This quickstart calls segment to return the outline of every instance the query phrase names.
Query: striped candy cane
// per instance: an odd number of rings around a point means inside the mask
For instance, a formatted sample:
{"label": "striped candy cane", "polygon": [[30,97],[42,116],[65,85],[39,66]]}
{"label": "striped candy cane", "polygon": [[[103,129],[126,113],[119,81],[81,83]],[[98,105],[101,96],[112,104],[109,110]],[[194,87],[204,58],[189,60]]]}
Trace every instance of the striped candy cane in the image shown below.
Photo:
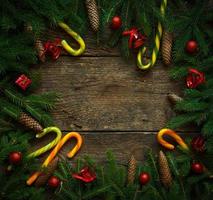
{"label": "striped candy cane", "polygon": [[[140,69],[145,70],[154,65],[156,62],[160,47],[160,43],[162,36],[162,24],[159,22],[158,21],[157,32],[155,38],[155,46],[152,52],[152,56],[148,63],[147,64],[143,64],[142,62],[142,58],[144,54],[146,51],[146,47],[144,47],[140,50],[139,51],[137,57],[137,65]],[[160,7],[161,15],[163,16],[165,15],[165,11],[167,6],[167,0],[162,0],[161,6]]]}

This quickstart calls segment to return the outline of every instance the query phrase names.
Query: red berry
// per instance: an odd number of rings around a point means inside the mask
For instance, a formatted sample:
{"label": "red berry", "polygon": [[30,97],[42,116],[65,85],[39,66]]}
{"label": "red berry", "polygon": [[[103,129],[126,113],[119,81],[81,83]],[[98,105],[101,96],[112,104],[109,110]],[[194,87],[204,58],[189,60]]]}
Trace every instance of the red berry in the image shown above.
{"label": "red berry", "polygon": [[49,178],[48,182],[48,186],[52,188],[57,188],[60,184],[60,179],[58,177],[54,176],[53,176]]}
{"label": "red berry", "polygon": [[22,153],[20,152],[11,152],[9,155],[9,160],[11,164],[15,164],[16,165],[20,163],[22,159]]}
{"label": "red berry", "polygon": [[111,24],[111,28],[114,30],[116,30],[120,28],[122,24],[122,21],[120,17],[118,16],[114,16],[112,19]]}
{"label": "red berry", "polygon": [[202,164],[197,162],[196,162],[192,164],[191,167],[192,171],[197,174],[200,174],[204,172],[204,168]]}
{"label": "red berry", "polygon": [[187,53],[192,54],[196,53],[198,49],[198,45],[197,41],[193,40],[189,40],[186,44],[185,48]]}
{"label": "red berry", "polygon": [[142,172],[139,177],[139,182],[140,180],[141,185],[143,185],[147,184],[150,180],[150,175],[147,173],[146,172]]}

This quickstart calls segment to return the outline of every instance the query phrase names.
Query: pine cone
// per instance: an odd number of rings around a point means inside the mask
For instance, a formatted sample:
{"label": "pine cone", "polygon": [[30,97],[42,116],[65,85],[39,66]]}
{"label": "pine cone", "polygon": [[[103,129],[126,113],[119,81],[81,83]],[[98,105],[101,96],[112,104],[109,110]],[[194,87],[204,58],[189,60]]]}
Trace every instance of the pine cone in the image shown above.
{"label": "pine cone", "polygon": [[167,159],[165,155],[161,150],[159,153],[159,168],[160,178],[163,185],[168,188],[172,183],[172,177],[170,169],[168,163]]}
{"label": "pine cone", "polygon": [[26,127],[33,130],[37,133],[39,133],[43,131],[43,129],[41,125],[34,119],[32,117],[25,113],[21,113],[20,117],[19,118],[19,122]]}
{"label": "pine cone", "polygon": [[135,179],[136,169],[136,164],[137,162],[134,156],[132,155],[129,161],[128,172],[128,184],[133,184]]}
{"label": "pine cone", "polygon": [[168,93],[168,98],[170,102],[174,105],[183,100],[183,98],[173,93],[169,94]]}
{"label": "pine cone", "polygon": [[45,185],[48,180],[52,175],[56,169],[58,165],[59,158],[57,156],[48,166],[45,170],[45,172],[38,177],[35,183],[36,188],[37,187],[40,187],[44,185]]}
{"label": "pine cone", "polygon": [[168,66],[171,65],[172,61],[172,47],[173,37],[172,33],[165,31],[163,32],[162,41],[162,46],[161,48],[162,52],[162,56],[164,64]]}
{"label": "pine cone", "polygon": [[38,57],[41,62],[45,62],[46,56],[45,58],[44,47],[41,40],[39,39],[37,39],[35,43],[35,47],[38,53]]}
{"label": "pine cone", "polygon": [[97,32],[99,28],[99,14],[97,5],[96,0],[86,0],[86,5],[89,19],[91,27],[92,27],[93,31]]}

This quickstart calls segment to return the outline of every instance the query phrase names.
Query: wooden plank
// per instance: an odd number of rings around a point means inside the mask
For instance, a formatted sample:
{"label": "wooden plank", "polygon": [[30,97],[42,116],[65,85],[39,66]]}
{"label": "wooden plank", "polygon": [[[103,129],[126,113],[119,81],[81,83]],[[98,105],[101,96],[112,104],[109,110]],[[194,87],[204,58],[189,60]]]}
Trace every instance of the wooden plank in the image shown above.
{"label": "wooden plank", "polygon": [[[112,150],[119,164],[126,164],[131,154],[134,154],[138,161],[143,161],[145,153],[150,149],[154,152],[158,152],[160,148],[164,150],[166,149],[162,147],[157,143],[156,136],[156,132],[82,132],[81,134],[83,138],[83,143],[82,147],[80,151],[75,158],[82,157],[86,155],[89,155],[97,161],[100,162],[104,162],[106,159],[106,153],[108,150]],[[36,149],[35,146],[42,147],[49,142],[46,141],[51,141],[51,138],[55,138],[49,134],[46,138],[42,138],[38,140],[33,140],[35,145],[32,149]],[[67,142],[64,146],[60,152],[63,158],[66,158],[66,154],[70,151],[75,144],[74,140],[70,141],[72,142]],[[183,137],[190,136],[187,134],[179,133]],[[45,159],[49,153],[46,153],[41,160]],[[173,141],[172,143],[176,145]],[[189,135],[192,136],[192,134]]]}
{"label": "wooden plank", "polygon": [[167,99],[167,94],[171,92],[180,94],[180,84],[170,80],[167,68],[158,63],[154,68],[145,73],[138,70],[133,62],[128,62],[119,57],[81,57],[75,58],[66,56],[60,58],[59,61],[46,63],[40,66],[43,77],[41,89],[37,92],[54,91],[61,93],[61,99],[53,113],[56,124],[63,130],[71,130],[73,129],[81,131],[101,130],[110,131],[137,131],[146,130],[153,131],[158,130],[164,127],[173,114],[171,107]]}

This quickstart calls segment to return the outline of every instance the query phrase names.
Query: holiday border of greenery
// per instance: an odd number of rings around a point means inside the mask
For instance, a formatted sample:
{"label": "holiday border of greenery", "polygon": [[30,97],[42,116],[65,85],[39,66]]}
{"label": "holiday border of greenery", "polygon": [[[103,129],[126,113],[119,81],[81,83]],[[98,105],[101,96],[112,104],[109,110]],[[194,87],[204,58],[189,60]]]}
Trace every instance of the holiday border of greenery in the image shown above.
{"label": "holiday border of greenery", "polygon": [[[186,76],[188,67],[193,67],[205,73],[206,83],[195,89],[185,89],[184,94],[184,100],[176,104],[176,110],[183,112],[169,122],[169,127],[176,128],[191,121],[198,125],[206,139],[205,143],[206,153],[200,154],[192,151],[188,152],[180,150],[179,154],[168,152],[167,157],[173,176],[173,184],[169,189],[164,187],[160,180],[157,164],[157,159],[152,152],[148,149],[146,162],[138,163],[136,177],[144,170],[150,174],[151,180],[149,184],[141,187],[137,177],[133,184],[127,184],[127,167],[117,164],[112,154],[108,153],[106,165],[97,164],[89,158],[78,160],[76,166],[66,161],[60,162],[59,169],[56,174],[63,182],[62,187],[53,194],[59,199],[92,199],[100,197],[108,199],[192,199],[192,193],[195,199],[210,199],[213,192],[213,186],[208,176],[212,169],[213,135],[213,70],[211,70],[213,61],[212,53],[212,31],[209,26],[212,19],[212,12],[206,12],[210,1],[187,1],[183,0],[169,1],[166,17],[162,18],[160,14],[158,1],[152,0],[141,1],[137,0],[97,0],[100,10],[100,30],[97,34],[97,42],[106,41],[103,36],[113,15],[120,15],[123,23],[122,29],[113,32],[110,37],[109,43],[111,47],[121,44],[121,52],[124,57],[131,57],[131,52],[128,47],[128,38],[120,36],[122,31],[134,26],[143,28],[143,32],[147,35],[150,46],[154,45],[153,41],[157,20],[161,21],[167,30],[176,34],[174,48],[174,62],[171,74],[176,80]],[[6,0],[1,4],[0,21],[0,72],[1,76],[0,87],[1,96],[0,101],[1,116],[0,141],[0,181],[0,199],[45,199],[47,193],[45,188],[28,187],[25,183],[29,175],[39,167],[37,161],[27,158],[29,144],[35,135],[17,124],[22,112],[26,112],[46,127],[54,124],[49,113],[54,108],[54,104],[57,98],[52,92],[40,95],[34,95],[33,91],[39,87],[39,73],[32,74],[29,67],[38,63],[37,54],[34,44],[35,40],[48,28],[56,27],[58,21],[64,20],[77,32],[81,35],[87,33],[89,25],[85,8],[84,1],[74,0],[24,0],[20,3],[16,0]],[[71,174],[80,170],[84,165],[88,165],[95,170],[98,179],[92,183],[86,184],[72,178]],[[32,79],[32,85],[24,92],[17,88],[14,83],[16,77],[23,73]],[[22,164],[14,166],[8,171],[8,154],[14,151],[19,151],[23,153]],[[199,42],[199,52],[194,56],[187,55],[184,50],[185,42],[192,38]],[[209,172],[199,175],[194,175],[191,171],[191,163],[195,159],[205,164]],[[25,31],[26,24],[32,25],[33,34]]]}

